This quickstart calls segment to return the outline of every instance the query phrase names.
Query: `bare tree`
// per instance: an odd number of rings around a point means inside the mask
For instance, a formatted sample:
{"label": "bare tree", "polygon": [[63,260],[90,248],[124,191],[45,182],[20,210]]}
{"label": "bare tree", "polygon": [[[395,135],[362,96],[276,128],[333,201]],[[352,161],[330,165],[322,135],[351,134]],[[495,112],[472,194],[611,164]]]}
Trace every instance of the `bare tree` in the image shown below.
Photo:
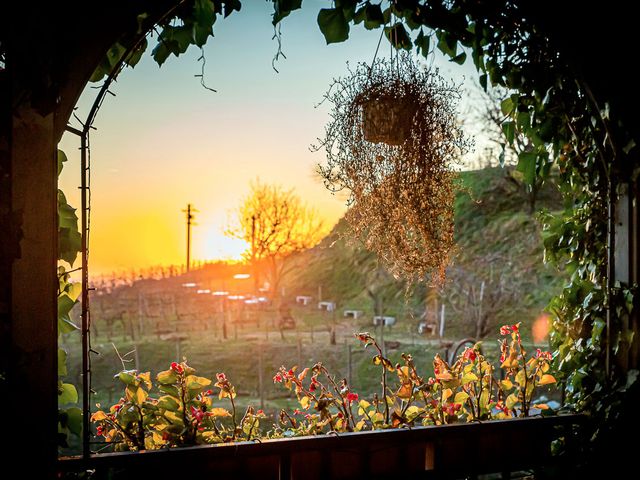
{"label": "bare tree", "polygon": [[286,190],[280,186],[263,184],[258,180],[251,184],[249,193],[241,202],[235,213],[235,224],[230,225],[225,232],[227,236],[244,240],[250,246],[243,256],[253,265],[254,281],[258,281],[258,265],[264,266],[272,297],[277,304],[279,300],[279,289],[282,278],[286,275],[291,255],[305,249],[311,248],[321,240],[324,232],[323,224],[316,211],[307,205],[292,190]]}
{"label": "bare tree", "polygon": [[450,308],[467,322],[476,339],[480,339],[484,337],[491,331],[492,323],[497,314],[513,304],[522,290],[523,286],[521,281],[515,281],[515,277],[511,269],[511,263],[509,259],[499,254],[495,254],[476,259],[468,268],[455,267],[447,272],[448,284],[444,290],[444,295]]}

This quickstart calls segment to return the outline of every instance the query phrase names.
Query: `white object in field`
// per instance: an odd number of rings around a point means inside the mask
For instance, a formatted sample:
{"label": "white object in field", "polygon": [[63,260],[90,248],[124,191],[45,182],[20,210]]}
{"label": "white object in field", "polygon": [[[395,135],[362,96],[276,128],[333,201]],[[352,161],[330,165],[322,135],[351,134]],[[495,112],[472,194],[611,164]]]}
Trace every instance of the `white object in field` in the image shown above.
{"label": "white object in field", "polygon": [[382,325],[387,326],[391,326],[395,324],[396,322],[396,318],[391,316],[374,316],[373,319],[373,325],[376,326]]}
{"label": "white object in field", "polygon": [[435,335],[435,332],[437,327],[434,323],[429,324],[425,321],[423,321],[419,323],[418,328],[418,333],[421,335],[425,334],[429,329],[431,335]]}
{"label": "white object in field", "polygon": [[344,310],[343,315],[343,316],[348,318],[359,319],[364,313],[363,311],[359,310]]}
{"label": "white object in field", "polygon": [[440,338],[443,338],[444,334],[445,324],[445,307],[444,302],[441,306],[440,324],[439,335]]}
{"label": "white object in field", "polygon": [[312,300],[312,298],[311,296],[307,296],[299,295],[301,296],[296,296],[296,303],[301,305],[306,306],[310,304]]}
{"label": "white object in field", "polygon": [[229,295],[229,292],[227,291],[215,291],[211,293],[214,296],[225,296]]}
{"label": "white object in field", "polygon": [[327,301],[323,301],[318,303],[318,309],[327,311],[328,312],[332,312],[336,309],[336,305],[335,302]]}

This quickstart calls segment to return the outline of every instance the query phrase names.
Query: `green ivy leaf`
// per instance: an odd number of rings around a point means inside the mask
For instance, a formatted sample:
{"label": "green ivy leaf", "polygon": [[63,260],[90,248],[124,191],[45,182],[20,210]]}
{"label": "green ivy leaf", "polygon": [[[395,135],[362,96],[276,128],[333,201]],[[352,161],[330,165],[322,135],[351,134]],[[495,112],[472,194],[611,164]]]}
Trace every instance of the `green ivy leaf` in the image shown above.
{"label": "green ivy leaf", "polygon": [[502,130],[504,135],[506,139],[509,144],[513,144],[515,137],[515,123],[512,121],[507,121],[502,124]]}
{"label": "green ivy leaf", "polygon": [[536,162],[537,156],[535,152],[521,152],[518,156],[518,164],[516,168],[519,172],[523,173],[523,178],[526,184],[531,185],[535,182],[536,174]]}
{"label": "green ivy leaf", "polygon": [[272,22],[274,26],[278,24],[281,20],[289,15],[293,11],[301,8],[302,4],[302,0],[274,0],[274,10]]}
{"label": "green ivy leaf", "polygon": [[379,4],[367,4],[363,9],[365,14],[364,25],[365,29],[370,30],[378,28],[385,23],[383,13]]}
{"label": "green ivy leaf", "polygon": [[71,403],[77,403],[78,399],[78,394],[75,386],[71,384],[67,383],[60,383],[58,390],[58,404],[63,405]]}
{"label": "green ivy leaf", "polygon": [[450,60],[450,61],[459,64],[457,65],[462,65],[466,61],[467,55],[465,52],[463,52],[461,53]]}
{"label": "green ivy leaf", "polygon": [[514,109],[514,102],[512,98],[513,97],[508,97],[501,102],[501,112],[505,115],[511,115]]}
{"label": "green ivy leaf", "polygon": [[412,46],[411,40],[403,24],[399,22],[390,27],[385,27],[384,31],[387,38],[392,45],[397,49],[411,50]]}
{"label": "green ivy leaf", "polygon": [[82,432],[82,410],[77,407],[71,407],[67,409],[66,408],[65,412],[67,416],[67,426],[71,433],[79,436]]}
{"label": "green ivy leaf", "polygon": [[414,43],[418,50],[423,56],[423,57],[428,58],[429,51],[430,47],[430,36],[424,34],[423,30],[420,30],[416,39]]}
{"label": "green ivy leaf", "polygon": [[66,334],[74,331],[79,329],[71,320],[69,314],[76,302],[69,297],[65,294],[58,296],[58,330],[59,334]]}
{"label": "green ivy leaf", "polygon": [[448,56],[452,59],[457,56],[457,41],[454,37],[443,31],[435,33],[439,40],[437,46],[440,51],[444,54]]}
{"label": "green ivy leaf", "polygon": [[336,8],[334,9],[321,9],[318,15],[317,20],[319,27],[325,38],[327,44],[342,42],[349,38],[349,25],[341,8]]}
{"label": "green ivy leaf", "polygon": [[63,164],[68,160],[66,155],[64,151],[63,151],[59,149],[57,151],[57,172],[58,176],[59,176],[63,169]]}
{"label": "green ivy leaf", "polygon": [[58,348],[57,353],[57,362],[58,376],[66,376],[68,372],[67,370],[66,361],[67,357],[67,353],[64,349],[60,348]]}

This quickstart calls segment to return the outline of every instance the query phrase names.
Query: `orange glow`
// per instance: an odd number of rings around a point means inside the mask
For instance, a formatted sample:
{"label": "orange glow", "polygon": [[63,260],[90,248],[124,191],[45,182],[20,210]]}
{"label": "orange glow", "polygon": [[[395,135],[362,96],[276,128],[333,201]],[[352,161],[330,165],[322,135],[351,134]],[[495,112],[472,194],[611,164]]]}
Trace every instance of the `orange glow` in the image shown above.
{"label": "orange glow", "polygon": [[550,315],[546,313],[543,313],[537,317],[532,326],[532,337],[535,344],[539,344],[546,341],[550,330]]}

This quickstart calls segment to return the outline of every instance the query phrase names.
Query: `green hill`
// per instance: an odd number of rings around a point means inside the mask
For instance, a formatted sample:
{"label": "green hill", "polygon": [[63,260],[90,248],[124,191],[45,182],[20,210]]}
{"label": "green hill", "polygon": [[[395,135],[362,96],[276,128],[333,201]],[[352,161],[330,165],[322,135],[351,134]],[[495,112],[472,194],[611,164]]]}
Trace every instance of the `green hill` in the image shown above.
{"label": "green hill", "polygon": [[[508,168],[495,167],[459,173],[460,188],[455,204],[457,252],[447,273],[446,285],[437,292],[419,284],[408,290],[405,284],[392,278],[384,269],[379,267],[373,254],[347,241],[348,229],[343,219],[318,246],[299,255],[286,282],[287,292],[317,296],[320,287],[323,299],[335,301],[339,309],[362,309],[368,318],[374,313],[376,298],[382,313],[400,318],[397,329],[416,329],[421,316],[428,319],[444,304],[447,334],[462,336],[483,336],[494,333],[498,324],[522,322],[527,325],[540,315],[548,300],[562,285],[563,275],[544,263],[540,224],[535,214],[529,214],[529,198],[516,172]],[[537,194],[536,209],[558,210],[563,207],[560,195],[553,181],[548,181]],[[426,305],[429,311],[425,316]]]}

